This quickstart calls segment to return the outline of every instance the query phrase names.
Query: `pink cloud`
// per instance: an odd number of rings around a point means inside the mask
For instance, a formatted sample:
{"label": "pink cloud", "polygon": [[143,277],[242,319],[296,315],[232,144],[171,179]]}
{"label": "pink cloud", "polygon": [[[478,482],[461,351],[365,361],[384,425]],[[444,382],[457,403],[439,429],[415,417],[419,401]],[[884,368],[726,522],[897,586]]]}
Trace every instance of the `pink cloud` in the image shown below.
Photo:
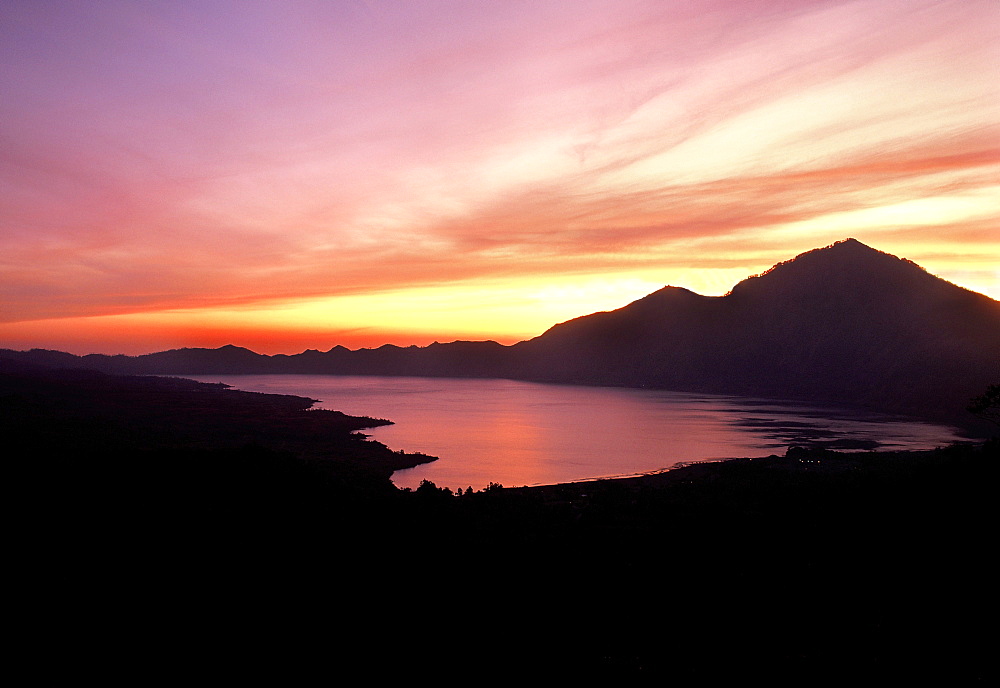
{"label": "pink cloud", "polygon": [[[770,237],[774,227],[941,194],[990,194],[998,168],[996,49],[1000,20],[990,2],[590,2],[569,3],[424,3],[396,6],[321,2],[134,5],[115,3],[20,3],[3,8],[0,122],[0,321],[118,313],[374,291],[489,278],[661,266],[744,263],[748,238],[785,260],[789,247]],[[939,257],[999,249],[986,240],[996,215],[960,219],[943,228],[885,226],[878,231],[894,241],[937,242]],[[843,236],[834,228],[814,230],[815,246]]]}

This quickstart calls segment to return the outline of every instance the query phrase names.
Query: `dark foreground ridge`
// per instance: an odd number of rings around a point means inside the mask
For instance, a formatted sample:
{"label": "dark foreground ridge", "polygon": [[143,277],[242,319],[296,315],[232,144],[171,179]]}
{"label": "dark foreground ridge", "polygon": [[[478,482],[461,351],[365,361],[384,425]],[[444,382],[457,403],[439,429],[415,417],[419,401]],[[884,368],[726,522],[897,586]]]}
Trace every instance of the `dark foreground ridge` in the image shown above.
{"label": "dark foreground ridge", "polygon": [[[1000,379],[1000,302],[937,278],[910,262],[849,239],[803,254],[739,283],[724,297],[706,297],[678,287],[666,287],[618,310],[591,314],[556,325],[536,338],[507,347],[495,342],[455,342],[419,347],[385,346],[354,351],[338,346],[324,352],[311,350],[295,355],[265,356],[233,345],[214,349],[182,349],[137,356],[76,356],[55,351],[0,352],[7,356],[47,366],[80,367],[122,374],[210,375],[276,373],[493,377],[561,383],[629,386],[795,400],[860,407],[877,412],[901,413],[953,424],[971,420],[957,410],[989,380]],[[983,425],[966,429],[982,433]]]}
{"label": "dark foreground ridge", "polygon": [[101,675],[101,679],[198,676],[292,682],[306,674],[328,681],[360,673],[373,678],[438,677],[472,684],[498,678],[706,684],[754,678],[796,685],[843,685],[843,681],[902,682],[916,678],[949,686],[988,681],[993,649],[982,629],[993,537],[997,442],[902,454],[848,454],[790,449],[785,456],[695,465],[656,476],[536,488],[490,488],[456,494],[426,483],[414,491],[396,490],[386,469],[409,460],[350,433],[380,421],[309,411],[305,398],[242,393],[180,380],[37,371],[6,362],[0,372],[6,464],[16,540],[10,566],[20,575],[12,590],[27,612],[13,623],[38,677]]}

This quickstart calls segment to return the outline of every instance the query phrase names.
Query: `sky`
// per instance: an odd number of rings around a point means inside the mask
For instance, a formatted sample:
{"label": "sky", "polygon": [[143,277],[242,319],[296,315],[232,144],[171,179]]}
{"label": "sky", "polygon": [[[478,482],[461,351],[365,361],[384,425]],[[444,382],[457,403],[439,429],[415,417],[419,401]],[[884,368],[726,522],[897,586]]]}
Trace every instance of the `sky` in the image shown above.
{"label": "sky", "polygon": [[916,263],[953,283],[1000,299],[1000,1],[888,0],[480,1],[8,0],[0,5],[0,348],[136,354],[187,346],[241,345],[265,354],[484,338],[509,343],[536,336],[558,321],[625,305],[669,283],[711,296],[800,253],[850,237]]}

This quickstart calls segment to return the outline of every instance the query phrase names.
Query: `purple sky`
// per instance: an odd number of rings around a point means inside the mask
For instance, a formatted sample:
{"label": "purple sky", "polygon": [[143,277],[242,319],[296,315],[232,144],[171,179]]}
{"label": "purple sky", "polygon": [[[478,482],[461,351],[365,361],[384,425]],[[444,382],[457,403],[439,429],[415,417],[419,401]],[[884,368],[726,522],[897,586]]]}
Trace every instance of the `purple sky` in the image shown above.
{"label": "purple sky", "polygon": [[11,0],[0,7],[0,346],[136,353],[174,346],[244,344],[263,352],[469,338],[508,341],[534,336],[556,321],[625,304],[667,283],[720,295],[742,278],[799,253],[849,236],[913,261],[955,283],[1000,299],[1000,5],[995,0],[811,2],[778,1],[370,2],[34,2]]}

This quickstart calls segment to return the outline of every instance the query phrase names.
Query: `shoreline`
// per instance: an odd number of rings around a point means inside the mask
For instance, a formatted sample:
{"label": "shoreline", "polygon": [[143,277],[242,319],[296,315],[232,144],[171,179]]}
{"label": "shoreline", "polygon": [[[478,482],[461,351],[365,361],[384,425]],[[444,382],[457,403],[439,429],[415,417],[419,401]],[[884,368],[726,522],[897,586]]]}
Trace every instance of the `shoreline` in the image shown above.
{"label": "shoreline", "polygon": [[[390,656],[405,668],[433,666],[463,677],[497,663],[519,678],[540,671],[560,680],[652,678],[704,683],[706,678],[786,675],[799,685],[813,677],[872,675],[880,680],[927,673],[928,656],[944,678],[979,678],[990,665],[977,617],[988,588],[992,488],[1000,441],[911,452],[838,452],[825,449],[790,449],[780,456],[692,461],[641,474],[543,486],[489,489],[460,497],[440,488],[404,492],[392,486],[390,467],[411,459],[355,432],[371,420],[313,408],[307,398],[238,392],[184,381],[83,374],[13,375],[0,364],[0,383],[13,452],[14,479],[31,577],[45,622],[81,630],[66,642],[71,647],[94,634],[80,619],[120,617],[126,651],[150,651],[149,639],[169,627],[170,661],[176,661],[174,628],[214,649],[223,638],[262,643],[267,650],[297,628],[321,640],[318,656],[370,669]],[[647,596],[630,605],[624,593],[684,586],[686,595]],[[357,646],[344,647],[342,630],[357,627]],[[317,622],[337,637],[314,636]],[[177,626],[161,624],[162,614],[173,615]],[[939,630],[950,629],[943,650]]]}
{"label": "shoreline", "polygon": [[589,491],[620,490],[632,491],[655,490],[682,485],[695,485],[703,481],[710,481],[728,472],[747,471],[779,472],[788,474],[807,475],[816,478],[850,475],[860,476],[870,470],[906,472],[911,469],[921,470],[927,467],[923,464],[935,464],[941,469],[948,469],[946,458],[949,454],[998,452],[997,438],[980,442],[962,442],[934,449],[846,452],[820,448],[814,449],[791,447],[782,455],[774,454],[764,457],[737,457],[691,461],[655,471],[633,475],[604,477],[561,483],[503,488],[515,492],[532,493],[548,498],[562,499],[569,495],[586,498]]}

